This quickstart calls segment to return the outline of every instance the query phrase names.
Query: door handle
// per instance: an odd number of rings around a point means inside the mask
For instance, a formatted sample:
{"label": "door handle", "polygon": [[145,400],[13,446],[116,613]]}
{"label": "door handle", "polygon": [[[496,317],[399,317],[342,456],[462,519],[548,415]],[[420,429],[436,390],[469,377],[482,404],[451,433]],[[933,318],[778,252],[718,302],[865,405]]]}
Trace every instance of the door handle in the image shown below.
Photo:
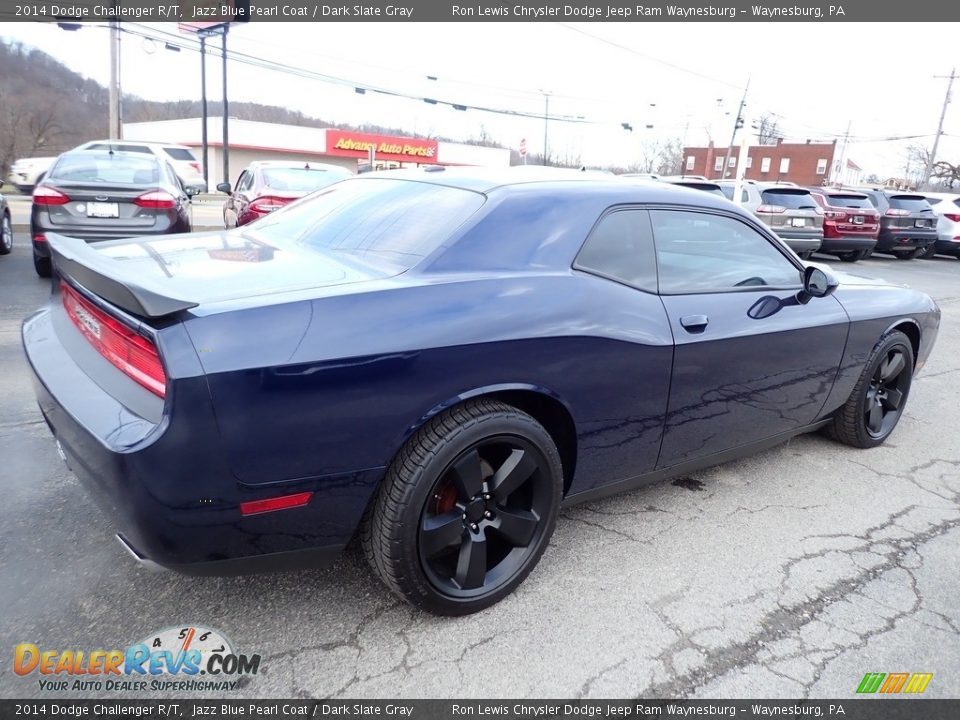
{"label": "door handle", "polygon": [[705,330],[709,322],[708,316],[704,315],[691,315],[689,316],[685,316],[680,319],[680,323],[688,332],[696,334],[701,333]]}

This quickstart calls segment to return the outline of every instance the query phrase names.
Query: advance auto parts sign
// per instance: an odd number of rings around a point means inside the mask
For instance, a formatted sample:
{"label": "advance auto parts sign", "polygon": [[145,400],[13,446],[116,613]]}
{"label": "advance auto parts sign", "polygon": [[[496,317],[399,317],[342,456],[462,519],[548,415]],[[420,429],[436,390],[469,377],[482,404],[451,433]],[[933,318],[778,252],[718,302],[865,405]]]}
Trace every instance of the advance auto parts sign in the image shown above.
{"label": "advance auto parts sign", "polygon": [[420,139],[388,136],[332,130],[327,129],[326,134],[326,151],[328,155],[352,157],[367,157],[370,149],[373,148],[377,159],[437,164],[438,141]]}

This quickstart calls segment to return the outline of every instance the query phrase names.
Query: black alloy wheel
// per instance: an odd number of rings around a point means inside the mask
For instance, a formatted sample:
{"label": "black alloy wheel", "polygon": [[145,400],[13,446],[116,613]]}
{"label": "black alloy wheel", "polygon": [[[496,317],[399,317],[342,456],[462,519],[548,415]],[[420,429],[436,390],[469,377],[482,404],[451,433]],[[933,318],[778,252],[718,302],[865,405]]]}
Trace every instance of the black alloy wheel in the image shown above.
{"label": "black alloy wheel", "polygon": [[902,416],[910,390],[914,367],[914,356],[912,344],[904,333],[894,330],[883,336],[874,348],[849,398],[833,417],[832,423],[825,428],[826,432],[840,442],[859,448],[870,448],[881,444],[890,436]]}
{"label": "black alloy wheel", "polygon": [[877,367],[867,387],[864,411],[864,420],[867,432],[874,438],[885,438],[898,422],[910,384],[911,377],[905,371],[909,368],[904,348],[896,346],[888,350],[883,360]]}
{"label": "black alloy wheel", "polygon": [[431,584],[444,594],[454,597],[471,598],[494,591],[512,577],[523,567],[544,529],[541,519],[549,515],[553,505],[551,471],[544,455],[526,440],[511,436],[493,436],[461,452],[436,482],[421,519],[418,542],[421,563]]}
{"label": "black alloy wheel", "polygon": [[514,407],[493,400],[484,399],[465,402],[434,417],[408,440],[395,458],[361,525],[360,538],[367,558],[377,575],[393,592],[417,607],[442,615],[464,615],[479,611],[503,599],[526,578],[544,552],[554,529],[562,494],[563,476],[560,458],[551,436],[537,421]]}
{"label": "black alloy wheel", "polygon": [[0,221],[0,255],[5,255],[11,253],[13,246],[13,231],[10,216],[5,212]]}

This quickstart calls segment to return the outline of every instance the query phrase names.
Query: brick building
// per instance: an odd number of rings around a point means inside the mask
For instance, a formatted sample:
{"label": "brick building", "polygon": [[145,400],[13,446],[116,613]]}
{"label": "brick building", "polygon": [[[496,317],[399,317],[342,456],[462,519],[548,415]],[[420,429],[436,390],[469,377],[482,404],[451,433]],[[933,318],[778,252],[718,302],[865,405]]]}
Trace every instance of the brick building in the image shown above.
{"label": "brick building", "polygon": [[[836,151],[836,141],[826,143],[820,142],[788,143],[778,140],[776,145],[749,146],[745,177],[753,180],[775,182],[789,181],[801,185],[816,186],[823,185],[830,179]],[[737,171],[736,163],[739,155],[739,145],[734,146],[724,174],[723,167],[727,146],[715,146],[711,143],[706,147],[684,147],[683,174],[702,175],[709,178],[734,178]]]}

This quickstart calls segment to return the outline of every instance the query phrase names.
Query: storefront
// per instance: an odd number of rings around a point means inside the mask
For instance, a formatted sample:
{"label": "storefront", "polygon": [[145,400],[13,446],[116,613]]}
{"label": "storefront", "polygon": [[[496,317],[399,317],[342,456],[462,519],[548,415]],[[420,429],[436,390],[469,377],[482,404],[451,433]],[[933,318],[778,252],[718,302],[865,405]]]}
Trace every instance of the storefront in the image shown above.
{"label": "storefront", "polygon": [[[300,160],[333,164],[358,172],[374,169],[388,169],[426,165],[494,166],[502,167],[510,165],[510,150],[441,141],[436,139],[383,135],[346,130],[275,124],[233,119],[229,121],[229,182],[233,182],[245,167],[255,160]],[[170,143],[190,147],[201,161],[202,126],[200,118],[123,124],[124,139]],[[211,186],[223,180],[222,119],[212,117],[207,120],[209,181]]]}

